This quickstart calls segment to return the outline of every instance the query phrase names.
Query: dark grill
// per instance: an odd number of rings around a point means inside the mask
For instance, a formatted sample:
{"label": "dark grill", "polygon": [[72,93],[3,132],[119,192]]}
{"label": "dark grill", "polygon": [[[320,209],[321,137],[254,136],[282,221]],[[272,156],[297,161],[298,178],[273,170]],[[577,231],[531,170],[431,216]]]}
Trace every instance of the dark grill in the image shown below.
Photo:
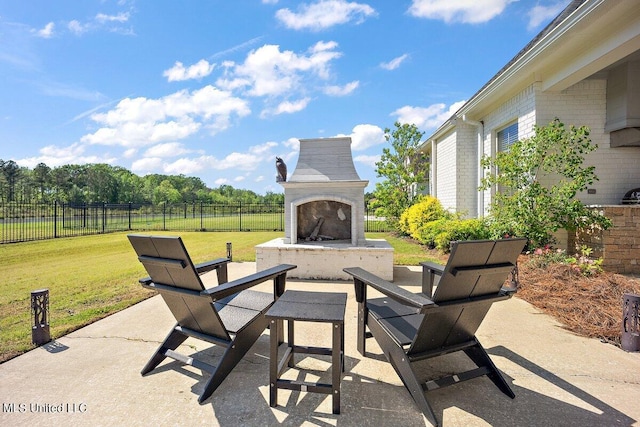
{"label": "dark grill", "polygon": [[640,188],[636,188],[627,192],[622,199],[621,203],[624,204],[640,204]]}

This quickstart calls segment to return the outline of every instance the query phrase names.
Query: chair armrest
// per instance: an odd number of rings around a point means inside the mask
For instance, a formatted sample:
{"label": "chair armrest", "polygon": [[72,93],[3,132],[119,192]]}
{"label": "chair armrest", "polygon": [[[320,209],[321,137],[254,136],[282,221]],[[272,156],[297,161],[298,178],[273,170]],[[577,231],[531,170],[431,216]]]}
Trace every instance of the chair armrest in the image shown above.
{"label": "chair armrest", "polygon": [[[359,267],[345,268],[342,270],[354,278],[354,284],[357,288],[360,282],[363,286],[368,285],[389,297],[403,304],[412,306],[423,309],[436,304],[433,301],[419,294],[415,294],[383,279]],[[360,292],[356,288],[356,295],[362,295],[358,302],[362,302],[366,297],[364,292]]]}
{"label": "chair armrest", "polygon": [[441,276],[443,274],[445,267],[444,265],[428,261],[424,261],[419,263],[423,268],[423,271],[429,271],[433,273]]}
{"label": "chair armrest", "polygon": [[195,264],[195,268],[197,273],[202,274],[225,266],[231,261],[227,258],[220,258],[212,260],[206,262]]}
{"label": "chair armrest", "polygon": [[227,265],[231,262],[230,258],[219,258],[206,262],[200,263],[195,265],[196,272],[200,275],[216,269],[218,284],[222,284],[228,282],[228,272]]}
{"label": "chair armrest", "polygon": [[201,295],[209,296],[214,301],[237,293],[266,281],[270,279],[274,279],[274,297],[279,297],[284,291],[285,280],[287,271],[297,268],[297,265],[282,264],[250,275],[200,292]]}

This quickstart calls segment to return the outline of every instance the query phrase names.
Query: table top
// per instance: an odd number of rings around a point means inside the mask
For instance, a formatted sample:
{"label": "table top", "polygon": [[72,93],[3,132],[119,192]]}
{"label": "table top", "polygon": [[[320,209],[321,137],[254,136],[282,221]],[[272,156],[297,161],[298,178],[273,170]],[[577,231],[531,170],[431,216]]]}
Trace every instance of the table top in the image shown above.
{"label": "table top", "polygon": [[315,292],[288,290],[269,308],[266,314],[266,318],[322,322],[343,323],[347,298],[347,293]]}

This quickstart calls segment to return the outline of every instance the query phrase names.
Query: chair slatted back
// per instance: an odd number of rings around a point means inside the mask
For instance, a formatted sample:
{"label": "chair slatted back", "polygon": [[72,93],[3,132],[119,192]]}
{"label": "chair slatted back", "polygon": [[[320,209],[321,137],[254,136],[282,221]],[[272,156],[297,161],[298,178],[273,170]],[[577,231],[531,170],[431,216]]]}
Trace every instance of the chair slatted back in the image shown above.
{"label": "chair slatted back", "polygon": [[205,334],[214,336],[224,340],[229,340],[230,338],[210,298],[199,295],[205,288],[190,258],[181,238],[177,236],[163,236],[129,235],[128,238],[154,284],[163,285],[163,289],[157,289],[163,298],[179,325]]}
{"label": "chair slatted back", "polygon": [[526,239],[505,239],[494,241],[462,241],[454,244],[447,264],[433,296],[433,301],[439,305],[438,309],[425,311],[424,317],[408,352],[410,354],[423,352],[453,346],[472,339],[491,306],[496,299],[502,298],[500,291],[509,274],[515,266],[518,258],[526,243]]}

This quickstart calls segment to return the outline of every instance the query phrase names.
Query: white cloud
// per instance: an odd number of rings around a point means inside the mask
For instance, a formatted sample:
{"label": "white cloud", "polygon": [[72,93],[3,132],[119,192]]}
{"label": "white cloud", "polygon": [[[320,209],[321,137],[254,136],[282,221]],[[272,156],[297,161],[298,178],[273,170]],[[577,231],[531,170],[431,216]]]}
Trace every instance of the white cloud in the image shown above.
{"label": "white cloud", "polygon": [[361,163],[362,163],[373,168],[376,168],[376,163],[380,161],[381,156],[379,155],[359,155],[354,157],[354,161]]}
{"label": "white cloud", "polygon": [[394,70],[398,68],[409,56],[408,54],[404,54],[400,56],[395,58],[388,62],[384,62],[380,64],[380,67],[386,70]]}
{"label": "white cloud", "polygon": [[[263,163],[275,158],[271,150],[279,144],[273,142],[266,143],[249,147],[246,152],[231,152],[222,159],[209,155],[203,155],[195,157],[183,157],[167,163],[162,157],[168,157],[167,150],[172,144],[164,144],[146,151],[144,158],[134,161],[132,165],[132,170],[138,173],[144,173],[159,172],[169,174],[195,174],[204,170],[237,170],[253,172]],[[182,150],[183,154],[188,153],[181,144],[177,144],[175,148]]]}
{"label": "white cloud", "polygon": [[163,76],[165,76],[169,82],[176,81],[181,81],[193,79],[200,79],[209,75],[215,67],[215,64],[210,64],[207,60],[202,59],[195,64],[188,67],[185,67],[182,62],[175,62],[173,67],[163,72]]}
{"label": "white cloud", "polygon": [[568,0],[560,1],[553,4],[547,6],[537,5],[532,8],[528,13],[529,19],[528,30],[532,30],[540,26],[541,24],[554,18],[567,6]]}
{"label": "white cloud", "polygon": [[130,17],[130,12],[123,12],[116,15],[109,15],[101,13],[98,13],[95,18],[96,21],[101,23],[116,22],[123,23],[128,21]]}
{"label": "white cloud", "polygon": [[167,174],[186,174],[184,175],[194,174],[204,169],[211,163],[215,163],[215,158],[208,156],[202,156],[202,157],[190,159],[191,158],[182,158],[175,161],[171,163],[164,165],[163,171]]}
{"label": "white cloud", "polygon": [[39,37],[47,39],[52,37],[54,33],[55,25],[53,22],[49,22],[41,29],[36,31],[36,35]]}
{"label": "white cloud", "polygon": [[289,148],[295,152],[299,152],[299,150],[300,142],[298,138],[290,138],[282,143],[284,146]]}
{"label": "white cloud", "polygon": [[39,156],[21,159],[16,161],[20,166],[33,168],[40,163],[45,163],[50,167],[54,167],[71,164],[106,163],[114,165],[117,159],[106,155],[99,156],[85,154],[86,146],[79,143],[75,143],[65,147],[50,145],[43,147],[39,150]]}
{"label": "white cloud", "polygon": [[408,11],[412,16],[423,18],[442,20],[447,23],[452,23],[456,22],[473,24],[482,23],[489,21],[502,13],[508,4],[517,0],[459,0],[455,1],[447,0],[412,0],[412,4]]}
{"label": "white cloud", "polygon": [[82,35],[91,31],[104,30],[125,35],[131,35],[135,34],[133,30],[130,26],[123,26],[129,21],[131,14],[130,12],[121,12],[113,15],[98,13],[95,17],[85,22],[81,22],[75,19],[68,22],[67,27],[69,31],[78,36]]}
{"label": "white cloud", "polygon": [[138,151],[136,148],[132,148],[124,151],[123,156],[126,158],[131,158],[136,155],[137,155]]}
{"label": "white cloud", "polygon": [[327,86],[323,89],[325,94],[331,96],[345,96],[351,93],[359,87],[359,81],[353,81],[342,86]]}
{"label": "white cloud", "polygon": [[467,101],[458,101],[447,108],[444,103],[434,104],[428,107],[423,107],[405,106],[398,109],[391,114],[391,116],[397,116],[397,121],[403,124],[413,124],[422,129],[435,129],[454,114]]}
{"label": "white cloud", "polygon": [[287,28],[296,30],[309,29],[315,31],[326,29],[336,25],[345,24],[351,22],[358,24],[362,23],[366,18],[377,14],[374,8],[366,4],[353,2],[349,2],[344,0],[320,0],[313,3],[300,5],[297,12],[292,12],[289,8],[279,9],[276,13],[276,18],[284,24]]}
{"label": "white cloud", "polygon": [[69,22],[67,26],[69,30],[73,33],[77,35],[81,35],[88,31],[89,29],[89,25],[87,24],[83,24],[76,20],[73,20]]}
{"label": "white cloud", "polygon": [[384,133],[383,129],[377,126],[369,124],[359,124],[354,127],[350,135],[338,134],[337,137],[350,136],[352,143],[351,147],[353,151],[361,151],[385,142]]}
{"label": "white cloud", "polygon": [[306,94],[321,91],[334,96],[348,94],[358,86],[359,82],[351,82],[343,87],[326,85],[325,81],[333,77],[331,69],[332,62],[343,55],[337,50],[338,44],[333,41],[319,41],[300,54],[288,50],[281,51],[278,45],[265,45],[250,52],[242,63],[237,64],[229,61],[223,63],[224,74],[215,82],[217,86],[228,91],[237,91],[252,97],[263,97],[265,106],[259,116],[263,118],[274,115],[294,113],[305,109],[312,98]]}
{"label": "white cloud", "polygon": [[160,158],[144,158],[133,161],[131,167],[132,172],[142,174],[157,172],[162,170],[163,164],[163,160]]}
{"label": "white cloud", "polygon": [[162,157],[162,158],[179,156],[191,152],[191,150],[188,150],[183,144],[175,142],[170,142],[156,145],[146,150],[144,154],[145,157]]}
{"label": "white cloud", "polygon": [[196,133],[204,125],[213,133],[226,129],[230,124],[232,116],[244,117],[251,112],[245,100],[232,96],[229,92],[220,90],[209,85],[192,92],[182,90],[158,99],[140,98],[125,98],[118,103],[115,108],[104,113],[92,114],[91,118],[102,127],[93,133],[82,136],[81,141],[89,144],[116,145],[127,147],[137,147],[157,143],[178,141]]}
{"label": "white cloud", "polygon": [[263,118],[269,116],[274,115],[285,114],[283,113],[291,114],[300,111],[304,110],[310,101],[310,98],[307,97],[296,101],[284,101],[279,104],[273,109],[266,109],[262,111],[260,116]]}

